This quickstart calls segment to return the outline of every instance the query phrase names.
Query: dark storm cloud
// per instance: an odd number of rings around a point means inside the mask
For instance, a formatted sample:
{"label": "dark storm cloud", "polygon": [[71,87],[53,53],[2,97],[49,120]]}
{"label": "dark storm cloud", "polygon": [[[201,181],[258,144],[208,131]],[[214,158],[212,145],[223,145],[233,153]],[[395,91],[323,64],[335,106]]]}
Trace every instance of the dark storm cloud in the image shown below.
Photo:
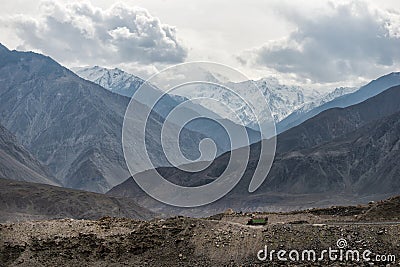
{"label": "dark storm cloud", "polygon": [[309,79],[316,82],[333,82],[348,79],[354,77],[360,77],[373,76],[393,68],[400,60],[400,39],[397,31],[399,14],[370,9],[365,2],[352,2],[347,4],[337,5],[329,4],[329,12],[311,16],[287,9],[282,12],[283,16],[298,27],[287,38],[267,43],[259,48],[247,51],[239,59],[251,64],[267,66],[280,72],[293,74],[302,79]]}

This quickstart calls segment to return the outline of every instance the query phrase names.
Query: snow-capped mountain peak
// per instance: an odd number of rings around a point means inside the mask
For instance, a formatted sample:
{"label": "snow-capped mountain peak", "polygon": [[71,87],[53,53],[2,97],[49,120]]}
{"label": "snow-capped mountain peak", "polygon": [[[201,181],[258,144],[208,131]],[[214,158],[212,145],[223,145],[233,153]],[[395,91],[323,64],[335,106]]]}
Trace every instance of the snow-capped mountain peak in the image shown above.
{"label": "snow-capped mountain peak", "polygon": [[[251,80],[239,82],[226,82],[224,77],[216,77],[212,74],[204,70],[200,69],[204,75],[203,79],[212,83],[221,84],[240,93],[240,97],[253,103],[258,106],[259,114],[254,114],[250,108],[245,106],[244,102],[231,92],[220,86],[207,84],[201,84],[187,87],[182,90],[174,91],[178,96],[171,95],[171,106],[173,101],[180,102],[180,98],[204,98],[204,101],[197,101],[202,105],[208,109],[214,111],[220,116],[228,119],[236,123],[250,126],[257,129],[256,123],[263,123],[263,120],[267,119],[270,110],[276,123],[278,123],[293,113],[304,113],[310,110],[345,94],[353,92],[356,88],[348,88],[344,87],[338,88],[328,94],[324,94],[314,89],[301,87],[296,85],[286,85],[282,83],[277,79],[273,77],[268,77],[253,81]],[[75,69],[75,72],[81,77],[96,83],[113,92],[126,96],[131,97],[142,84],[144,80],[134,75],[117,68],[111,69],[95,66]],[[210,102],[205,100],[208,98],[213,98],[229,104],[229,108],[237,113],[228,112],[215,106],[210,106]],[[258,94],[254,91],[258,87],[266,99],[260,99]],[[252,86],[253,82],[257,87]]]}
{"label": "snow-capped mountain peak", "polygon": [[77,75],[87,80],[94,82],[111,91],[125,96],[131,97],[136,90],[143,84],[144,80],[134,75],[117,68],[110,69],[97,66],[92,67],[87,67],[74,69]]}

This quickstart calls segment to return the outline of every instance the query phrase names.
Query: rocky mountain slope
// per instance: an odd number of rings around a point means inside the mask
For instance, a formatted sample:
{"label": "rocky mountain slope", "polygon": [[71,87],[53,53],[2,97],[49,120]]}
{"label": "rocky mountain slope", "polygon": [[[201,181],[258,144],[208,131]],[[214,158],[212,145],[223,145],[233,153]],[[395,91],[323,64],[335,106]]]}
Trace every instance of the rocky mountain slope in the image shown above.
{"label": "rocky mountain slope", "polygon": [[6,129],[0,125],[0,178],[7,178],[15,180],[56,185],[61,185],[59,181],[52,176],[47,168],[41,165],[41,163],[32,156],[25,148],[20,145],[14,135],[13,135]]}
{"label": "rocky mountain slope", "polygon": [[311,147],[334,139],[343,135],[351,132],[369,123],[393,114],[400,111],[400,102],[396,100],[400,98],[400,85],[389,89],[378,95],[359,104],[345,108],[334,108],[322,113],[283,133],[278,136],[278,142],[277,151],[281,153],[283,152],[294,151]]}
{"label": "rocky mountain slope", "polygon": [[357,104],[379,94],[387,89],[400,84],[400,72],[393,72],[374,80],[352,93],[343,95],[323,104],[305,112],[301,109],[294,112],[286,118],[281,121],[277,126],[278,132],[282,132],[295,126],[315,116],[325,110],[337,107],[342,108]]}
{"label": "rocky mountain slope", "polygon": [[[98,192],[104,192],[126,179],[129,175],[124,159],[121,142],[122,124],[129,98],[115,94],[93,83],[79,77],[50,58],[33,52],[26,52],[10,51],[4,47],[0,51],[0,123],[10,130],[33,155],[44,164],[48,166],[57,179],[61,181],[64,186]],[[162,153],[159,136],[164,119],[153,111],[148,120],[149,138],[148,143],[148,150],[153,156],[155,166],[169,166],[165,157],[161,157]],[[199,153],[198,144],[204,136],[183,128],[181,139],[182,149],[184,153],[195,155]],[[142,111],[147,111],[147,107],[138,103]],[[132,120],[141,120],[141,115],[137,114]],[[144,153],[137,153],[140,158]]]}
{"label": "rocky mountain slope", "polygon": [[289,114],[279,122],[277,124],[277,132],[280,133],[286,130],[287,130],[284,126],[286,123],[286,117],[294,118],[295,117],[301,117],[303,113],[304,114],[325,104],[335,99],[351,93],[359,89],[355,87],[338,87],[333,91],[327,94],[321,98],[305,103],[295,110]]}
{"label": "rocky mountain slope", "polygon": [[75,190],[41,184],[31,183],[4,179],[0,179],[0,222],[9,222],[66,218],[79,219],[98,219],[104,216],[114,216],[138,219],[148,219],[154,217],[155,214],[146,209],[141,207],[131,199],[119,198],[112,197],[101,194]]}
{"label": "rocky mountain slope", "polygon": [[[276,122],[280,121],[297,109],[300,109],[296,112],[305,112],[311,109],[335,98],[351,92],[356,88],[338,88],[326,95],[320,93],[316,90],[308,89],[297,86],[292,86],[281,84],[278,80],[271,78],[265,78],[254,82],[263,92],[268,101],[268,103]],[[111,69],[96,66],[92,67],[85,67],[73,69],[80,77],[94,82],[116,93],[127,96],[132,96],[144,81],[140,78],[132,74],[123,71],[117,68]],[[205,86],[197,86],[191,90],[186,89],[180,92],[185,96],[189,98],[194,97],[214,97],[229,102],[232,107],[236,110],[241,110],[243,107],[241,102],[236,102],[234,98],[220,87],[215,87],[209,85]],[[253,81],[247,81],[238,83],[228,83],[226,84],[240,90],[241,95],[246,99],[253,99],[255,96],[248,89]],[[224,84],[226,83],[208,73],[203,76],[207,81]],[[243,113],[241,119],[247,124],[253,125],[254,118],[249,117],[250,112],[247,114]],[[181,102],[180,96],[171,95],[172,101]],[[236,120],[229,114],[224,114],[227,119]],[[214,107],[207,107],[214,111]]]}
{"label": "rocky mountain slope", "polygon": [[[285,133],[278,136],[277,154],[271,170],[265,182],[253,193],[248,193],[248,186],[258,160],[259,144],[251,146],[250,162],[243,178],[233,190],[221,199],[207,206],[194,209],[175,209],[157,202],[145,195],[132,179],[128,180],[110,191],[111,195],[131,196],[144,205],[162,211],[170,211],[193,215],[224,210],[228,207],[249,210],[284,210],[339,204],[367,202],[400,193],[400,184],[398,178],[400,171],[397,162],[400,156],[399,150],[400,140],[400,107],[397,101],[400,91],[400,87],[394,87],[381,94],[362,103],[348,108],[327,110],[304,124],[294,128]],[[229,162],[229,152],[216,159],[208,169],[198,173],[187,173],[169,168],[161,168],[157,170],[167,179],[175,183],[188,186],[208,183],[218,178]],[[146,175],[146,171],[140,175]]]}
{"label": "rocky mountain slope", "polygon": [[[117,68],[113,69],[109,69],[97,66],[93,67],[81,68],[74,69],[77,75],[86,80],[91,81],[114,93],[131,98],[134,93],[145,83],[145,80],[121,70]],[[164,95],[154,107],[154,110],[160,115],[165,118],[168,113],[176,106],[180,103],[174,99],[174,98],[168,95]],[[153,97],[161,95],[161,91],[154,86],[146,86],[146,94],[153,96]],[[143,103],[141,104],[149,105],[154,103]]]}
{"label": "rocky mountain slope", "polygon": [[[234,123],[230,120],[224,119],[216,113],[212,111],[214,108],[208,109],[197,103],[198,102],[185,102],[185,106],[180,113],[188,115],[189,113],[194,117],[201,115],[205,117],[194,120],[185,125],[186,128],[204,135],[214,140],[219,148],[217,155],[256,142],[260,140],[260,134],[256,131],[250,128],[245,128],[249,136],[249,140],[244,140],[238,144],[231,146],[231,142],[227,133],[228,132],[232,135],[236,134],[242,126]],[[121,70],[117,68],[111,69],[95,66],[96,67],[78,68],[74,71],[81,77],[98,84],[107,89],[115,93],[130,97],[146,82],[144,80],[134,75]],[[153,85],[151,86],[145,86],[146,95],[157,96],[162,96],[158,103],[154,107],[154,111],[161,115],[163,118],[167,118],[170,112],[180,104],[188,100],[191,96],[187,98],[181,96],[166,94],[160,89]],[[223,130],[222,127],[208,119],[204,118],[211,118],[215,120],[219,123],[227,127],[227,131]],[[168,118],[174,124],[181,125],[180,119]],[[142,103],[148,106],[154,104],[145,102],[146,98]]]}
{"label": "rocky mountain slope", "polygon": [[[366,125],[350,133],[328,142],[312,148],[282,155],[275,164],[275,175],[271,175],[265,187],[272,191],[282,191],[292,193],[318,193],[329,192],[333,193],[348,192],[357,195],[392,194],[400,193],[400,182],[398,178],[400,170],[395,162],[400,159],[399,147],[400,143],[400,111],[392,115]],[[291,174],[292,169],[296,170],[295,175]]]}
{"label": "rocky mountain slope", "polygon": [[[255,81],[255,83],[261,90],[267,99],[269,106],[274,117],[276,122],[278,122],[285,118],[297,108],[302,105],[309,102],[317,100],[323,97],[323,93],[313,89],[304,88],[300,86],[287,85],[280,83],[277,79],[271,78],[266,78]],[[249,81],[246,82],[238,83],[238,87],[243,87],[244,91]]]}
{"label": "rocky mountain slope", "polygon": [[386,218],[390,218],[394,221],[400,220],[400,196],[395,196],[383,201],[380,201],[376,203],[373,203],[369,209],[358,219],[361,221],[383,221],[388,219]]}
{"label": "rocky mountain slope", "polygon": [[[317,99],[321,96],[316,90],[307,90],[298,86],[289,86],[281,84],[275,79],[271,78],[254,81],[269,99],[270,107],[277,121],[281,120],[289,114],[291,110],[311,100]],[[121,70],[117,68],[111,69],[104,68],[97,66],[92,67],[85,67],[73,69],[82,78],[92,81],[116,93],[127,96],[132,96],[144,81],[140,78],[134,75]],[[233,98],[229,99],[229,96],[219,87],[212,88],[209,85],[205,86],[199,86],[187,92],[187,97],[215,96],[219,99],[223,99],[229,101],[233,101]],[[245,99],[253,97],[250,92],[246,92],[246,89],[252,81],[248,81],[240,83],[229,83],[229,85],[240,88]],[[204,79],[211,82],[220,83],[224,83],[205,70]],[[240,103],[231,103],[238,109],[240,109]],[[171,96],[179,102],[179,96]],[[249,123],[248,118],[245,122]]]}
{"label": "rocky mountain slope", "polygon": [[[238,112],[239,119],[235,117],[233,113],[228,113],[223,110],[218,110],[218,114],[237,123],[241,123],[257,129],[256,126],[257,121],[249,107],[244,104],[243,100],[252,102],[259,107],[264,107],[259,114],[254,114],[260,117],[260,123],[263,123],[266,118],[265,114],[269,114],[269,108],[276,123],[288,115],[293,111],[305,103],[311,101],[321,98],[322,96],[318,91],[306,89],[298,86],[290,86],[279,83],[276,79],[269,78],[256,81],[233,82],[211,81],[233,89],[239,93],[241,98],[239,98],[233,93],[220,86],[204,85],[193,86],[189,89],[180,91],[179,94],[185,97],[212,98],[228,103],[230,108]],[[258,98],[258,94],[249,89],[254,88],[251,84],[254,83],[262,92],[266,100]],[[207,108],[214,110],[208,101],[200,101],[200,103]]]}

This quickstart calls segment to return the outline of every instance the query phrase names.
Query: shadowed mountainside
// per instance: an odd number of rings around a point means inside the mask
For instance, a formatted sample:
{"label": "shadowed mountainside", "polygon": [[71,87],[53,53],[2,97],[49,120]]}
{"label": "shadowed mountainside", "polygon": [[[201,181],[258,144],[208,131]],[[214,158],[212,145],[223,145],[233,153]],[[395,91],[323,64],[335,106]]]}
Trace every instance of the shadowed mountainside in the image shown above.
{"label": "shadowed mountainside", "polygon": [[400,72],[394,72],[378,78],[363,86],[358,90],[352,93],[341,96],[321,105],[314,108],[306,112],[296,111],[291,114],[280,122],[279,121],[277,132],[281,133],[291,128],[296,126],[326,110],[334,108],[343,108],[351,106],[359,103],[377,95],[394,86],[400,85]]}
{"label": "shadowed mountainside", "polygon": [[6,129],[0,125],[0,178],[9,178],[15,180],[48,184],[53,185],[60,185],[60,182],[51,175],[46,167],[42,166],[39,161],[34,158],[26,149],[19,144],[14,135],[13,135]]}
{"label": "shadowed mountainside", "polygon": [[[129,174],[124,159],[121,142],[122,125],[129,98],[115,94],[91,82],[86,81],[48,57],[31,52],[10,51],[3,46],[0,50],[0,123],[12,132],[22,144],[40,161],[49,168],[54,175],[64,186],[73,188],[99,192],[104,192],[123,181]],[[148,150],[155,166],[168,166],[168,160],[163,156],[160,135],[163,118],[156,113],[152,112],[147,122],[148,140]],[[205,136],[183,128],[180,138],[183,154],[195,156],[199,154],[198,144]],[[140,171],[140,157],[144,157],[143,153],[138,152],[138,167]],[[137,102],[143,112],[149,108]],[[140,114],[134,114],[133,121],[141,119]]]}
{"label": "shadowed mountainside", "polygon": [[388,116],[400,110],[400,86],[395,86],[374,97],[367,100],[359,104],[344,108],[335,108],[325,111],[320,114],[285,132],[278,135],[277,153],[281,153],[298,150],[311,147],[329,141],[353,131],[372,121]]}
{"label": "shadowed mountainside", "polygon": [[[296,146],[304,149],[276,154],[274,163],[266,180],[256,192],[248,193],[248,187],[256,165],[258,161],[260,143],[251,146],[250,162],[244,176],[235,188],[223,198],[205,207],[192,209],[177,209],[162,204],[146,196],[132,179],[112,189],[108,194],[134,197],[141,204],[159,211],[178,211],[187,214],[199,214],[224,210],[228,208],[247,210],[295,209],[336,204],[362,203],[383,198],[400,193],[400,168],[397,163],[400,159],[399,147],[400,127],[400,106],[397,102],[400,91],[400,87],[393,87],[384,93],[357,105],[343,109],[335,109],[329,110],[306,122],[304,126],[297,127],[290,130],[282,137],[278,135],[278,151],[284,151]],[[198,173],[189,173],[171,168],[158,168],[159,172],[170,181],[182,185],[190,186],[208,183],[216,179],[225,169],[229,160],[229,152],[214,161],[208,169]],[[324,129],[330,126],[332,134],[328,136],[329,131],[322,133],[320,138],[315,138],[320,133],[315,129]],[[285,143],[285,135],[290,137],[291,147]],[[304,133],[314,132],[309,137],[304,138]],[[347,116],[350,110],[355,116]],[[138,175],[148,175],[144,172]]]}
{"label": "shadowed mountainside", "polygon": [[41,184],[23,182],[4,179],[0,179],[0,222],[9,222],[33,220],[56,219],[64,218],[83,219],[98,219],[105,216],[110,216],[123,217],[137,219],[149,219],[155,216],[154,213],[138,205],[133,200],[124,198],[112,197],[101,194],[70,189]]}

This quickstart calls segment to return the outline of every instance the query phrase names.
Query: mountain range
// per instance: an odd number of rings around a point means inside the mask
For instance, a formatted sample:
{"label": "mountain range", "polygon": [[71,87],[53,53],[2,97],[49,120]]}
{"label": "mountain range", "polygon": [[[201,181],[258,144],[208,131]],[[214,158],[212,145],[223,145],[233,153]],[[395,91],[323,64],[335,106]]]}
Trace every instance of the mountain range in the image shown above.
{"label": "mountain range", "polygon": [[[48,57],[31,52],[10,51],[3,46],[0,50],[0,123],[16,136],[17,140],[34,156],[44,165],[48,167],[53,175],[66,187],[81,189],[98,192],[105,192],[113,186],[118,184],[130,176],[126,166],[121,143],[122,124],[129,98],[115,94],[90,81],[86,81]],[[148,121],[148,128],[150,139],[146,141],[155,166],[168,166],[169,163],[165,157],[161,157],[162,153],[159,136],[163,122],[163,117],[152,111]],[[181,136],[182,152],[193,156],[199,154],[198,143],[207,136],[183,128]],[[145,105],[138,103],[144,113],[148,109]],[[141,115],[137,114],[132,120],[141,120]],[[138,157],[144,156],[138,152]]]}
{"label": "mountain range", "polygon": [[[280,84],[276,79],[269,78],[257,81],[257,85],[268,95],[271,106],[269,107],[272,109],[277,121],[289,114],[288,109],[298,106],[312,99],[317,99],[320,94],[316,91],[312,91],[307,94],[304,89],[298,86],[288,86]],[[97,66],[92,67],[80,68],[73,69],[81,77],[101,85],[105,88],[122,95],[128,96],[132,96],[144,81],[144,80],[132,74],[130,74],[117,68],[111,69],[104,68]],[[228,101],[234,106],[236,110],[242,108],[240,103],[231,102],[235,99],[222,88],[216,86],[214,87],[209,85],[203,86],[198,85],[191,90],[185,90],[186,95],[171,95],[178,103],[185,99],[193,97],[214,97]],[[241,83],[229,83],[229,85],[238,87],[240,84],[241,92],[246,98],[252,97],[248,92],[246,95],[246,89],[252,81],[248,81]],[[208,82],[223,83],[210,74],[206,78]],[[250,123],[248,117],[244,122]]]}
{"label": "mountain range", "polygon": [[[241,142],[232,146],[228,133],[234,136],[242,126],[220,116],[211,109],[206,108],[196,102],[188,101],[188,98],[172,94],[166,94],[154,85],[146,84],[144,80],[134,75],[121,70],[117,68],[109,69],[97,66],[92,67],[74,68],[76,74],[85,79],[93,82],[115,93],[131,98],[140,87],[145,84],[143,88],[146,92],[146,99],[142,99],[141,103],[150,106],[154,103],[148,102],[148,99],[161,97],[158,102],[154,105],[153,109],[166,120],[167,116],[168,120],[178,125],[181,125],[181,116],[176,117],[168,117],[169,113],[179,105],[185,103],[185,107],[180,109],[179,113],[199,118],[190,122],[184,126],[188,129],[200,133],[214,140],[219,148],[216,155],[259,141],[261,137],[258,131],[247,127],[246,129],[249,139]],[[228,128],[225,131],[218,123]],[[213,122],[207,118],[217,121]]]}
{"label": "mountain range", "polygon": [[[302,124],[278,135],[277,154],[271,170],[265,182],[253,194],[247,191],[255,167],[258,162],[260,143],[252,145],[249,164],[244,176],[237,186],[223,198],[203,208],[187,209],[179,209],[164,205],[146,196],[131,178],[109,191],[109,195],[132,197],[141,204],[161,212],[169,212],[203,216],[206,212],[214,213],[230,208],[245,210],[271,210],[294,209],[345,203],[359,203],[383,198],[400,193],[398,161],[400,140],[400,105],[398,101],[400,94],[400,86],[397,86],[359,104],[345,108],[338,108],[325,111]],[[172,168],[160,168],[158,171],[169,180],[180,185],[190,186],[208,183],[218,178],[229,162],[229,152],[215,160],[207,170],[197,173],[188,173]],[[145,172],[137,175],[147,176]]]}
{"label": "mountain range", "polygon": [[[42,218],[70,217],[83,218],[100,215],[102,205],[109,214],[134,217],[142,213],[152,217],[146,207],[156,212],[202,216],[223,211],[228,208],[243,210],[288,210],[336,204],[356,204],[384,198],[400,193],[399,175],[400,169],[396,166],[399,160],[400,112],[400,73],[392,73],[379,78],[357,90],[353,88],[338,88],[329,94],[323,95],[297,87],[284,86],[274,80],[264,79],[256,82],[268,98],[274,117],[278,121],[277,152],[273,166],[264,183],[253,193],[248,193],[248,187],[260,154],[260,141],[251,145],[250,159],[244,176],[237,186],[223,198],[204,207],[189,209],[174,208],[158,202],[146,195],[135,183],[127,169],[121,144],[123,123],[126,108],[131,100],[131,93],[122,94],[123,90],[136,90],[144,81],[116,69],[108,70],[97,67],[98,75],[91,76],[93,81],[85,80],[48,57],[36,53],[11,51],[0,44],[0,177],[19,181],[0,180],[4,188],[1,193],[2,201],[15,211],[7,215],[7,209],[2,211],[5,217],[21,213],[23,217],[35,214]],[[216,180],[225,169],[229,161],[230,149],[242,149],[239,147],[230,147],[227,138],[217,124],[199,120],[183,128],[179,140],[183,154],[196,159],[199,155],[198,143],[205,138],[217,139],[218,156],[207,169],[196,173],[187,172],[171,167],[162,150],[160,135],[162,127],[170,110],[188,99],[183,96],[167,95],[160,105],[150,112],[146,130],[149,135],[146,144],[156,170],[172,182],[184,186],[199,186]],[[145,101],[135,103],[143,113],[131,114],[133,125],[140,125],[143,115],[150,110]],[[134,151],[137,176],[146,177],[150,172],[139,165],[145,155],[140,151]],[[73,204],[77,213],[57,208],[51,203],[60,201],[66,195],[66,201]],[[215,117],[214,111],[193,103],[184,112],[196,114],[200,110]],[[245,89],[251,81],[230,84],[249,94]],[[216,120],[226,120],[234,133],[240,125],[218,116]],[[103,193],[107,192],[108,196],[63,188],[59,186]],[[257,132],[246,127],[247,132],[255,135],[250,143],[257,141]],[[197,87],[197,95],[205,94],[206,87]],[[152,88],[147,94],[161,94],[159,88]],[[230,100],[229,96],[216,89],[215,94]],[[138,136],[140,129],[132,128],[132,137]],[[95,211],[92,215],[84,213],[91,205]],[[46,183],[54,186],[44,186],[36,183]],[[245,118],[251,126],[251,117]],[[48,204],[52,213],[45,209]],[[171,137],[166,144],[174,142]],[[127,210],[128,205],[132,206],[133,210]],[[174,122],[169,127],[176,128]],[[80,201],[87,204],[81,206]],[[28,203],[34,203],[33,208]]]}
{"label": "mountain range", "polygon": [[315,116],[325,110],[338,107],[339,108],[347,107],[353,105],[357,104],[380,93],[389,88],[396,85],[400,84],[400,72],[394,72],[378,78],[379,79],[374,80],[351,93],[347,95],[339,96],[325,103],[321,103],[315,107],[309,110],[305,109],[301,109],[297,110],[281,121],[277,126],[277,131],[282,132],[295,126]]}
{"label": "mountain range", "polygon": [[[281,84],[276,78],[264,78],[256,81],[228,82],[217,78],[208,73],[204,79],[210,82],[218,83],[237,90],[244,99],[251,99],[253,103],[257,103],[270,109],[275,121],[279,132],[286,127],[281,126],[280,122],[290,115],[297,114],[300,116],[334,99],[355,91],[357,87],[339,87],[328,93],[321,93],[317,90],[298,86]],[[205,101],[200,102],[204,107],[195,106],[191,109],[210,114],[204,111],[203,108],[216,111],[212,117],[224,117],[238,124],[244,124],[254,129],[259,129],[256,124],[256,120],[249,109],[232,93],[228,92],[223,88],[219,86],[208,85],[199,85],[179,91],[180,95],[170,95],[167,102],[169,107],[175,106],[189,98],[199,97],[215,98],[227,103],[235,110],[239,111],[239,121],[235,116],[220,109],[217,111],[215,106],[211,106]],[[97,66],[92,67],[84,67],[72,69],[81,77],[94,82],[113,92],[126,96],[131,97],[145,81],[141,78],[117,68],[109,69]],[[268,103],[261,99],[257,99],[255,94],[250,90],[251,84],[255,84],[262,92]],[[261,122],[267,111],[263,110],[260,112]],[[156,111],[162,115],[169,112],[158,110]],[[285,121],[282,125],[286,125]]]}

